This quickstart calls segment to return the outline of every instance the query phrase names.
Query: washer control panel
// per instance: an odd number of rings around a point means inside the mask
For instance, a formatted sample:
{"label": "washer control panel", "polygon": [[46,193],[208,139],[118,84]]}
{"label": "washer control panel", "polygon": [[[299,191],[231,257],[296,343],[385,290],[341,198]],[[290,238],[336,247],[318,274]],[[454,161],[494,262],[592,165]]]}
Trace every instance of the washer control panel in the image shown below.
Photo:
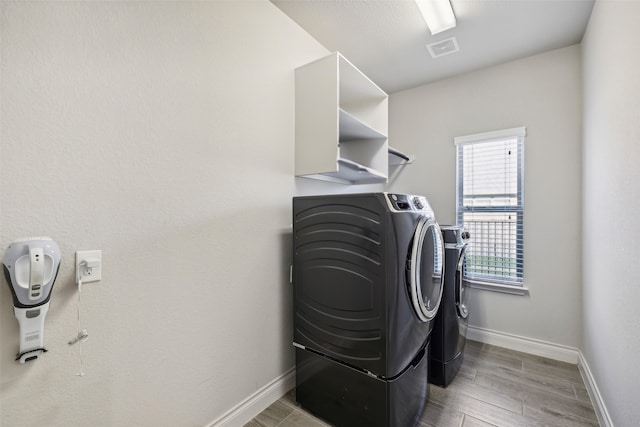
{"label": "washer control panel", "polygon": [[392,210],[400,212],[405,211],[418,211],[430,213],[433,217],[433,212],[426,197],[413,195],[389,193],[387,196],[387,200]]}

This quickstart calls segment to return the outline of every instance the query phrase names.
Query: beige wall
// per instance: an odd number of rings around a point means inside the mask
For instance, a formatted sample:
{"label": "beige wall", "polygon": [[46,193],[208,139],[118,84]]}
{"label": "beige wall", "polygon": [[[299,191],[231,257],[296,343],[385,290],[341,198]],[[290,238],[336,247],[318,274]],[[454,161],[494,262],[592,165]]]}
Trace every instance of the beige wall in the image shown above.
{"label": "beige wall", "polygon": [[640,228],[640,167],[640,54],[637,43],[640,38],[640,2],[596,1],[583,43],[584,89],[584,138],[583,205],[584,219],[583,302],[584,354],[608,411],[610,420],[616,427],[635,426],[640,418],[638,399],[640,392],[638,356],[640,352],[640,319],[637,314],[637,303],[640,298],[640,265],[638,261]]}
{"label": "beige wall", "polygon": [[580,263],[581,255],[581,55],[579,46],[573,46],[448,79],[392,95],[390,99],[390,145],[417,156],[416,162],[403,170],[391,185],[392,190],[426,195],[432,203],[439,223],[455,223],[455,156],[454,137],[526,125],[525,158],[525,284],[530,290],[530,296],[516,296],[472,289],[470,324],[477,327],[576,348],[581,345]]}
{"label": "beige wall", "polygon": [[[212,421],[293,366],[288,275],[291,197],[307,188],[293,179],[294,68],[329,53],[268,1],[234,2],[2,2],[1,244],[3,249],[15,238],[46,234],[58,242],[63,250],[62,268],[54,289],[45,330],[46,356],[24,366],[13,361],[18,345],[18,330],[7,285],[0,286],[0,319],[1,425],[6,426],[202,426]],[[85,286],[81,300],[82,325],[91,335],[83,348],[85,377],[77,377],[80,347],[66,344],[77,332],[76,289],[73,278],[74,252],[89,249],[103,250],[103,281]]]}

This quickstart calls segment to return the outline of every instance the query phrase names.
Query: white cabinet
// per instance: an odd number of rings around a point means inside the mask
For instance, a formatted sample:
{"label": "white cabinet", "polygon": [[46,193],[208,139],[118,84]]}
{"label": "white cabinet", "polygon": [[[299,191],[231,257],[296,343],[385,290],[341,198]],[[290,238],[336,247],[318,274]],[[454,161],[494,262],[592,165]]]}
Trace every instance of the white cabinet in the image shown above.
{"label": "white cabinet", "polygon": [[295,175],[348,184],[378,183],[387,181],[389,160],[387,139],[388,125],[388,95],[363,74],[338,52],[296,69],[295,74],[295,108],[296,118],[295,141]]}

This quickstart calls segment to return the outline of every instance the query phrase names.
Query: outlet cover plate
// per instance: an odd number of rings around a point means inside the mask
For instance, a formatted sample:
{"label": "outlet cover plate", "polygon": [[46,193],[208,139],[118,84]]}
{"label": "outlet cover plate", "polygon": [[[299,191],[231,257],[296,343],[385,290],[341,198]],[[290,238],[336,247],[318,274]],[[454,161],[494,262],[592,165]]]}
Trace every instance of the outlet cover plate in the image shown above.
{"label": "outlet cover plate", "polygon": [[76,251],[76,280],[82,279],[82,284],[87,283],[96,282],[101,280],[102,264],[102,250],[90,250],[88,251]]}

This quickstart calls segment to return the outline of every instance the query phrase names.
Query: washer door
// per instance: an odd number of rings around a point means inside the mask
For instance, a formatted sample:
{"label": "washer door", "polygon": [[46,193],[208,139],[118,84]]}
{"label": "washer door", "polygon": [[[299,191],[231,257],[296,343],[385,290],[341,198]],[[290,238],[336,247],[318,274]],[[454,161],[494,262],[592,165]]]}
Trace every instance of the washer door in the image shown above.
{"label": "washer door", "polygon": [[469,313],[467,304],[468,298],[466,290],[468,289],[464,279],[465,273],[465,257],[467,246],[464,246],[461,251],[458,261],[456,272],[455,296],[458,315],[464,319],[467,318]]}
{"label": "washer door", "polygon": [[419,221],[412,242],[409,277],[409,288],[413,305],[419,319],[426,322],[432,319],[437,313],[442,296],[444,283],[443,268],[444,252],[440,228],[433,218],[422,216]]}

